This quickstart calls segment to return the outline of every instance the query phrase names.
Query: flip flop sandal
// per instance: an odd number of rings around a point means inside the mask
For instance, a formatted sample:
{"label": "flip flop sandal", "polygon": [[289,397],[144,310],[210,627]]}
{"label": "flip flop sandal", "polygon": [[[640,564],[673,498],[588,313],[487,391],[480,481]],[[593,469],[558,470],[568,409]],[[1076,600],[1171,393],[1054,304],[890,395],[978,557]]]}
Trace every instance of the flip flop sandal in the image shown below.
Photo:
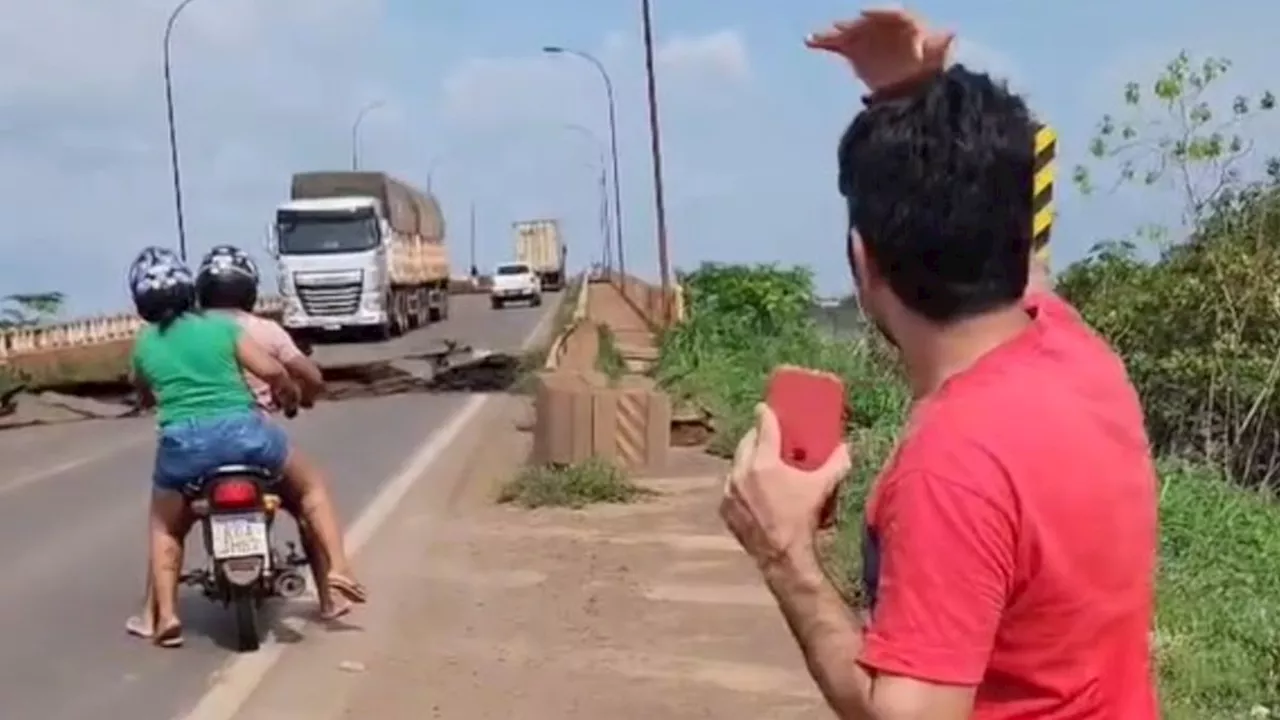
{"label": "flip flop sandal", "polygon": [[154,642],[159,647],[170,649],[178,648],[183,645],[183,629],[181,623],[174,623],[155,635]]}
{"label": "flip flop sandal", "polygon": [[149,639],[153,636],[154,630],[153,625],[147,621],[141,616],[137,615],[133,615],[128,618],[125,625],[126,632],[133,636],[144,639]]}
{"label": "flip flop sandal", "polygon": [[331,592],[336,592],[352,602],[359,604],[363,604],[367,602],[367,590],[359,583],[342,575],[330,574],[327,578],[327,582]]}
{"label": "flip flop sandal", "polygon": [[341,619],[352,612],[354,605],[350,602],[344,602],[328,612],[321,611],[319,615],[322,622],[333,622]]}

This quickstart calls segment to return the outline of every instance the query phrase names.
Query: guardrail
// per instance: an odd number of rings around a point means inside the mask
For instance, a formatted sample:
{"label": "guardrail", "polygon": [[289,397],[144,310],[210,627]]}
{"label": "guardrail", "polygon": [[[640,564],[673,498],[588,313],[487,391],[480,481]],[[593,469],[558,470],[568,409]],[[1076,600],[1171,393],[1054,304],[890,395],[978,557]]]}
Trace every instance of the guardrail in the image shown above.
{"label": "guardrail", "polygon": [[[683,288],[678,284],[673,285],[668,296],[664,294],[661,288],[629,275],[622,275],[616,272],[610,272],[607,276],[610,283],[617,287],[623,296],[654,330],[661,329],[684,320],[684,305]],[[671,310],[669,316],[666,310],[669,303]]]}
{"label": "guardrail", "polygon": [[[132,340],[145,322],[134,313],[118,313],[81,318],[39,326],[0,329],[0,366],[8,364],[11,360],[23,356]],[[459,294],[486,293],[490,279],[483,276],[479,278],[453,278],[450,282],[450,291]],[[283,300],[275,295],[260,300],[256,313],[272,315],[283,311]]]}
{"label": "guardrail", "polygon": [[[0,332],[0,366],[21,356],[126,341],[134,338],[145,322],[135,314],[129,313],[116,314],[84,318],[41,326],[9,328]],[[261,299],[255,312],[262,314],[274,314],[283,311],[283,301],[277,297],[268,297]]]}
{"label": "guardrail", "polygon": [[589,294],[589,276],[584,272],[576,283],[577,293],[573,313],[563,329],[562,328],[549,346],[544,365],[544,370],[551,371],[558,368],[564,356],[566,340],[580,323],[586,318],[588,309],[587,301]]}

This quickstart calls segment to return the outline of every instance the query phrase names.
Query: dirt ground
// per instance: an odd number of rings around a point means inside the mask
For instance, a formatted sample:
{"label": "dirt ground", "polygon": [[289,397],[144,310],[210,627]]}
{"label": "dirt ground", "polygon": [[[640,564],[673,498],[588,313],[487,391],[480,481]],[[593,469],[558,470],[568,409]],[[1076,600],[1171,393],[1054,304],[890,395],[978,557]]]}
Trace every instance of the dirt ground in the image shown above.
{"label": "dirt ground", "polygon": [[791,719],[831,717],[806,673],[802,661],[770,596],[715,514],[722,464],[694,451],[678,450],[672,465],[645,482],[662,494],[640,504],[575,511],[525,511],[493,504],[494,492],[528,454],[528,401],[511,396],[494,404],[457,445],[453,464],[420,482],[358,560],[375,597],[346,630],[310,630],[268,676],[238,716],[242,720],[326,719],[330,718],[560,720],[565,718],[672,719],[716,718]]}

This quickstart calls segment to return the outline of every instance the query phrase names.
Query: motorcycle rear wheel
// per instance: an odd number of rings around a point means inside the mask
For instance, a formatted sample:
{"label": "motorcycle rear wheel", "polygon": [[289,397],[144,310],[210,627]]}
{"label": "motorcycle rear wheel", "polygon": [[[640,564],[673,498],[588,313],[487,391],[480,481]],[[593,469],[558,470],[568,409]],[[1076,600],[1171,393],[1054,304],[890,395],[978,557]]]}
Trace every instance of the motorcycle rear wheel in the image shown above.
{"label": "motorcycle rear wheel", "polygon": [[234,591],[232,601],[235,617],[238,651],[243,652],[256,652],[261,645],[257,600],[248,588],[240,588]]}

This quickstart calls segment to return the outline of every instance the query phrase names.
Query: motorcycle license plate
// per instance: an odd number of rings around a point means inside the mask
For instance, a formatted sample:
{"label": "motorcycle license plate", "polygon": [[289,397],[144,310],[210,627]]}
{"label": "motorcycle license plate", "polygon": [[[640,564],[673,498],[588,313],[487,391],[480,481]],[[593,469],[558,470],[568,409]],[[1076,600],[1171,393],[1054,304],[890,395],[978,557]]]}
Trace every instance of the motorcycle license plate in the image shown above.
{"label": "motorcycle license plate", "polygon": [[210,518],[211,542],[213,559],[218,560],[241,557],[264,556],[268,555],[268,545],[266,524],[263,513],[251,513],[231,515],[215,515]]}

